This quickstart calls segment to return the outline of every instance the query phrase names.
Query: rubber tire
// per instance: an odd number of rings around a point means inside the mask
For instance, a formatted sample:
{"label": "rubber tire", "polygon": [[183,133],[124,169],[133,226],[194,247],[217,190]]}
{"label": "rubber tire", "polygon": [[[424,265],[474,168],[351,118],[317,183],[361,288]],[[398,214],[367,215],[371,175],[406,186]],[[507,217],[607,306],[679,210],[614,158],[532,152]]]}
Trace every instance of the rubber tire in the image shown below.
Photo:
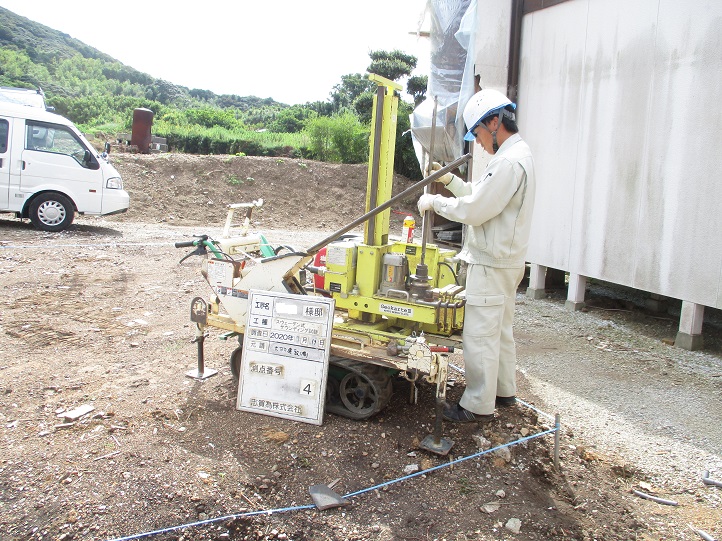
{"label": "rubber tire", "polygon": [[238,380],[240,376],[241,365],[242,357],[242,346],[238,346],[231,354],[230,359],[230,366],[232,375],[234,380]]}
{"label": "rubber tire", "polygon": [[230,354],[230,364],[231,372],[233,377],[236,381],[240,378],[242,355],[243,350],[244,334],[237,334],[238,347]]}
{"label": "rubber tire", "polygon": [[[389,403],[393,390],[392,380],[387,369],[359,361],[332,356],[331,363],[334,367],[338,367],[347,372],[331,389],[336,396],[329,397],[328,391],[327,394],[326,407],[327,411],[353,420],[361,420],[369,418],[379,412]],[[327,384],[327,391],[332,384],[330,375]],[[356,394],[357,388],[362,393]],[[372,391],[367,393],[364,389]]]}
{"label": "rubber tire", "polygon": [[[63,195],[55,193],[44,193],[36,197],[32,202],[29,209],[29,216],[32,223],[39,230],[50,232],[56,232],[66,230],[73,222],[75,213],[75,209],[73,203],[68,198]],[[56,210],[59,214],[58,218],[51,219],[45,216],[45,211]]]}
{"label": "rubber tire", "polygon": [[339,394],[343,405],[349,412],[349,417],[354,418],[363,419],[368,417],[379,411],[379,393],[372,383],[363,375],[350,372],[339,382]]}

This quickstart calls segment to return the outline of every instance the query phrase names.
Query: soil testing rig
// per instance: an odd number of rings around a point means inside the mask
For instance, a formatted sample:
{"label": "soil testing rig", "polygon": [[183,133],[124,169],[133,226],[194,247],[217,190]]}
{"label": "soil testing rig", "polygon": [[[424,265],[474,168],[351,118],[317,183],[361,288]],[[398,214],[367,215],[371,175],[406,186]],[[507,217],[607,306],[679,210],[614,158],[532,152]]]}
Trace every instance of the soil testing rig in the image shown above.
{"label": "soil testing rig", "polygon": [[[370,74],[370,79],[377,84],[374,100],[365,214],[308,249],[300,251],[284,246],[273,248],[262,235],[247,232],[251,211],[263,202],[231,205],[222,238],[213,240],[206,236],[191,241],[176,243],[177,247],[197,247],[194,253],[207,254],[203,261],[202,273],[213,291],[209,300],[197,296],[192,300],[191,319],[197,326],[199,369],[202,365],[203,341],[208,327],[224,330],[223,338],[236,337],[239,345],[230,356],[233,376],[239,376],[251,291],[281,292],[302,295],[326,295],[336,300],[331,338],[328,377],[325,387],[325,411],[355,419],[365,419],[382,410],[390,402],[393,378],[405,378],[410,384],[410,402],[416,402],[417,384],[423,381],[436,386],[436,419],[433,432],[423,440],[421,447],[438,454],[446,454],[454,443],[442,436],[442,409],[446,394],[450,351],[460,346],[464,317],[465,291],[458,278],[459,264],[456,251],[428,242],[430,221],[425,218],[420,243],[408,238],[393,240],[389,237],[390,207],[402,199],[419,193],[438,178],[469,160],[471,155],[465,155],[392,197],[393,165],[400,84]],[[233,212],[245,207],[246,214],[239,234],[232,234]],[[363,236],[347,233],[364,224]],[[312,273],[319,279],[306,281]],[[325,250],[325,265],[319,256]]]}

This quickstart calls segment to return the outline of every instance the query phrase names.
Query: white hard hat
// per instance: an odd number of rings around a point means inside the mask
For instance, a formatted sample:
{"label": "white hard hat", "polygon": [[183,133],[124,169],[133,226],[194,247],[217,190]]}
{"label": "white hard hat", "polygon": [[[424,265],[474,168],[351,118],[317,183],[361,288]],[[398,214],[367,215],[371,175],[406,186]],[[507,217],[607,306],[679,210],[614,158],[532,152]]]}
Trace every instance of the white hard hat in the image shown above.
{"label": "white hard hat", "polygon": [[[475,136],[471,133],[482,121],[489,116],[496,114],[510,104],[515,109],[516,105],[509,100],[505,95],[498,91],[491,89],[485,89],[476,93],[467,103],[464,110],[463,115],[465,123],[469,130],[465,135],[464,140],[469,141],[475,141]],[[515,116],[510,113],[509,115],[513,121]]]}

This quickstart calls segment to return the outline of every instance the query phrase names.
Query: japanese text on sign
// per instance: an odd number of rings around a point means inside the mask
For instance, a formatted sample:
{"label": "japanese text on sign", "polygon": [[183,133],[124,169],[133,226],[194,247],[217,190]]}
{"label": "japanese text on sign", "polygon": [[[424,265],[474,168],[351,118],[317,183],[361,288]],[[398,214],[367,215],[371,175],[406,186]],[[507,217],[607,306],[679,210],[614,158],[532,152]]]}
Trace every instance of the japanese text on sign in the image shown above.
{"label": "japanese text on sign", "polygon": [[250,372],[256,374],[264,374],[274,376],[283,376],[283,366],[279,364],[261,363],[251,362],[249,365]]}
{"label": "japanese text on sign", "polygon": [[256,291],[250,290],[245,334],[241,342],[242,354],[237,403],[239,409],[321,425],[323,415],[323,400],[325,396],[334,308],[334,299],[289,294],[269,291]]}
{"label": "japanese text on sign", "polygon": [[250,403],[251,407],[255,407],[271,411],[287,413],[297,415],[302,415],[303,411],[300,405],[291,404],[275,401],[253,398],[251,398]]}

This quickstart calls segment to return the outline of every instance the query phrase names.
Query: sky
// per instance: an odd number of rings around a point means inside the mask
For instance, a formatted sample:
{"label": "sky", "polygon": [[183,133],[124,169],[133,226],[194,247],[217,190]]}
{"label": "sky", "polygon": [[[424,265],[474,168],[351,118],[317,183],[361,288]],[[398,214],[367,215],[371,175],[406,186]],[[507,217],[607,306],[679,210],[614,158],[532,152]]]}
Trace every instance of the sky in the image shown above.
{"label": "sky", "polygon": [[401,50],[420,59],[413,75],[428,75],[429,63],[428,39],[414,35],[422,21],[426,0],[363,0],[356,2],[341,0],[317,0],[233,1],[209,0],[191,3],[161,0],[145,2],[88,3],[80,0],[0,0],[1,6],[17,14],[69,35],[152,77],[190,88],[209,90],[215,93],[268,98],[287,104],[301,104],[312,101],[326,101],[334,85],[340,84],[342,74],[364,73],[370,62],[369,52],[373,50]]}

